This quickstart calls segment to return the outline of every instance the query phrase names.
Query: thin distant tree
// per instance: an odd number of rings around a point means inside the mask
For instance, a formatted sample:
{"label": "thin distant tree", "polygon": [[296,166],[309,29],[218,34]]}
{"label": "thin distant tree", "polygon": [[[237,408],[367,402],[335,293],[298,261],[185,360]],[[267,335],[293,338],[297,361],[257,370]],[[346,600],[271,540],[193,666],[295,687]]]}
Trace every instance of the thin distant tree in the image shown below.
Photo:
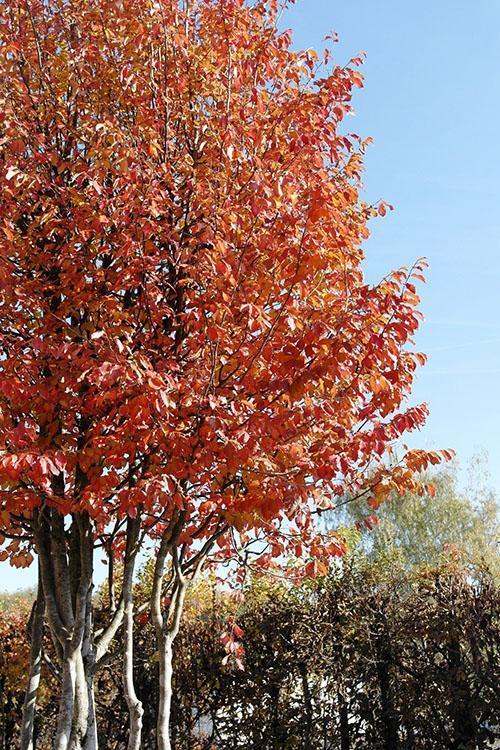
{"label": "thin distant tree", "polygon": [[[376,507],[392,489],[417,491],[416,472],[441,456],[410,451],[398,463],[389,460],[393,443],[426,420],[426,406],[405,408],[415,369],[424,357],[412,351],[411,338],[419,323],[415,285],[425,263],[395,272],[373,287],[363,280],[361,247],[370,217],[387,209],[368,205],[359,197],[364,141],[339,129],[350,108],[353,87],[363,85],[356,58],[345,66],[331,65],[328,50],[321,65],[314,51],[293,52],[289,33],[277,31],[280,8],[275,1],[213,0],[99,0],[3,0],[0,5],[0,141],[0,279],[1,517],[6,540],[4,555],[15,565],[27,565],[38,554],[47,619],[61,663],[61,699],[55,750],[97,747],[93,694],[95,673],[126,613],[125,687],[131,712],[130,749],[139,745],[141,713],[132,683],[131,584],[137,551],[147,538],[157,547],[151,606],[158,641],[161,683],[157,733],[158,749],[169,749],[172,643],[178,631],[186,587],[210,558],[218,565],[232,558],[244,565],[272,566],[292,555],[299,559],[294,575],[325,571],[324,556],[343,554],[341,538],[315,530],[315,517],[345,492],[368,495]],[[109,622],[96,633],[92,612],[93,553],[97,546],[110,558]],[[114,559],[120,561],[123,577],[115,595]]]}

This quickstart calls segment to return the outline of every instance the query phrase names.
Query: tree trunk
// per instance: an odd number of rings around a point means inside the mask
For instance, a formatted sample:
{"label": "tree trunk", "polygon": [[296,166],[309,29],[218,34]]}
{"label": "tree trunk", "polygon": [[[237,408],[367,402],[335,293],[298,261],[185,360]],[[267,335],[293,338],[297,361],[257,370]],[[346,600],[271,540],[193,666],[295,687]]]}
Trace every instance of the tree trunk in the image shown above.
{"label": "tree trunk", "polygon": [[157,724],[157,746],[158,750],[171,750],[170,731],[170,721],[172,694],[172,650],[174,638],[167,634],[160,649],[159,672],[159,704]]}
{"label": "tree trunk", "polygon": [[[170,727],[170,719],[172,696],[172,650],[174,641],[179,631],[188,581],[186,574],[191,574],[190,582],[194,582],[199,574],[206,559],[216,541],[228,529],[224,523],[192,558],[183,564],[176,544],[186,518],[186,511],[181,511],[174,515],[163,533],[157,555],[154,571],[151,598],[151,615],[155,630],[159,656],[160,692],[157,722],[157,750],[171,750]],[[170,593],[170,601],[164,617],[162,610],[163,585],[166,560],[170,553],[172,563],[171,576],[167,588]]]}
{"label": "tree trunk", "polygon": [[62,674],[61,695],[60,699],[54,750],[68,750],[73,722],[75,695],[76,674],[77,670],[75,657],[73,655],[65,657],[63,665]]}
{"label": "tree trunk", "polygon": [[76,655],[75,703],[73,721],[70,744],[69,746],[70,750],[82,750],[86,741],[89,724],[89,690],[88,679],[83,658],[82,650],[80,648]]}
{"label": "tree trunk", "polygon": [[97,728],[95,710],[94,681],[96,669],[96,655],[93,634],[94,630],[93,609],[92,597],[93,585],[91,584],[88,589],[86,613],[86,620],[83,646],[82,650],[87,694],[87,729],[83,746],[85,750],[98,750],[98,743]]}
{"label": "tree trunk", "polygon": [[[85,515],[73,518],[71,536],[75,536],[70,547],[62,515],[51,509],[43,509],[36,518],[36,543],[49,625],[62,665],[60,702],[54,746],[54,750],[83,750],[92,721],[89,717],[89,709],[93,709],[93,701],[88,700],[92,692],[93,668],[89,669],[88,657],[91,650],[91,592],[93,573],[93,537],[90,519]],[[89,750],[97,750],[96,738],[89,746]]]}
{"label": "tree trunk", "polygon": [[87,678],[88,700],[88,723],[87,732],[83,748],[86,750],[98,750],[98,742],[97,727],[95,711],[94,684],[93,674],[91,679]]}
{"label": "tree trunk", "polygon": [[43,649],[43,635],[45,611],[45,601],[40,580],[38,586],[37,598],[34,607],[31,626],[31,641],[30,670],[23,708],[20,743],[21,750],[34,750],[34,725],[36,702],[41,672]]}
{"label": "tree trunk", "polygon": [[134,626],[133,613],[133,575],[140,524],[139,515],[134,519],[128,519],[127,528],[127,542],[126,559],[123,580],[124,626],[123,671],[123,681],[125,697],[129,711],[129,731],[128,750],[140,750],[141,744],[143,708],[135,690],[133,666],[133,630]]}
{"label": "tree trunk", "polygon": [[129,711],[130,723],[128,750],[140,750],[141,746],[143,707],[136,693],[133,676],[133,603],[131,599],[127,604],[125,609],[124,638],[124,662],[123,666],[124,672],[123,678],[124,684],[125,697]]}
{"label": "tree trunk", "polygon": [[130,750],[139,750],[141,743],[142,706],[133,689],[133,675],[131,671],[133,656],[131,648],[133,617],[131,590],[140,529],[140,518],[130,519],[127,535],[127,551],[124,569],[123,590],[119,603],[99,637],[95,639],[92,604],[94,533],[92,521],[86,513],[72,516],[70,528],[66,528],[64,517],[54,509],[45,507],[36,510],[34,516],[35,541],[39,562],[39,576],[42,584],[48,625],[61,668],[59,712],[53,750],[98,750],[98,737],[95,713],[94,682],[96,671],[123,621],[125,610],[124,592],[128,592],[130,600],[128,611],[128,628],[125,638],[129,646],[127,653],[127,696],[134,703],[131,712],[134,738]]}
{"label": "tree trunk", "polygon": [[54,750],[97,750],[97,730],[95,720],[94,695],[94,677],[93,672],[86,669],[81,649],[78,649],[68,657],[63,667],[63,683],[59,711],[58,724]]}
{"label": "tree trunk", "polygon": [[[183,609],[186,590],[186,580],[180,566],[177,549],[172,544],[172,540],[177,537],[167,529],[164,533],[157,556],[154,573],[151,600],[151,609],[152,619],[155,627],[159,656],[159,701],[157,723],[157,750],[171,750],[170,729],[170,718],[172,695],[172,649],[175,638],[178,633]],[[172,571],[170,603],[164,618],[161,608],[162,590],[166,558],[169,551],[172,556]]]}

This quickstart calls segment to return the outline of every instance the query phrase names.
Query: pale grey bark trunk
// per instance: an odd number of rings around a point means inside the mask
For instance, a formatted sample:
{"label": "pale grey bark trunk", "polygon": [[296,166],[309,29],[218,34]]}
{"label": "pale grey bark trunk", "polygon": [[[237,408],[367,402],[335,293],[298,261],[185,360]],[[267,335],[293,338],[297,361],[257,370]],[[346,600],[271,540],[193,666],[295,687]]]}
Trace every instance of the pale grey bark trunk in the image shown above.
{"label": "pale grey bark trunk", "polygon": [[166,635],[160,648],[159,675],[159,703],[157,725],[157,746],[158,750],[171,750],[170,731],[170,722],[172,695],[172,661],[173,637]]}
{"label": "pale grey bark trunk", "polygon": [[[63,516],[54,509],[45,506],[34,513],[34,532],[39,562],[39,576],[44,595],[47,620],[60,666],[60,701],[53,750],[98,750],[98,738],[95,713],[94,688],[95,673],[122,623],[127,611],[127,623],[125,641],[128,647],[124,653],[124,666],[126,682],[126,695],[131,715],[130,750],[139,750],[141,742],[142,706],[136,695],[133,682],[133,612],[132,587],[134,566],[139,542],[140,518],[130,519],[123,590],[129,597],[126,608],[123,592],[111,619],[99,638],[95,638],[92,608],[93,556],[94,543],[92,522],[86,514],[73,515],[70,529],[66,528]],[[26,714],[26,732],[32,734],[32,721],[29,717],[34,708],[30,700],[35,683],[31,681],[28,690]],[[32,750],[32,746],[26,744],[21,750]]]}
{"label": "pale grey bark trunk", "polygon": [[54,750],[68,750],[73,722],[75,695],[75,688],[77,667],[74,655],[69,655],[64,658],[62,674],[61,695],[59,705],[59,709],[55,741],[54,742]]}
{"label": "pale grey bark trunk", "polygon": [[69,746],[70,750],[82,750],[86,739],[89,720],[89,693],[81,647],[75,655],[76,669],[76,675],[74,697],[75,697],[72,727]]}
{"label": "pale grey bark trunk", "polygon": [[95,710],[94,681],[92,676],[91,680],[87,679],[88,694],[89,698],[87,735],[85,739],[84,750],[98,750],[98,741],[96,717]]}
{"label": "pale grey bark trunk", "polygon": [[76,664],[72,654],[70,633],[73,623],[68,616],[72,601],[61,603],[61,592],[67,588],[61,584],[60,578],[67,573],[62,563],[63,557],[60,551],[55,549],[61,542],[59,533],[54,533],[54,511],[46,508],[35,514],[35,535],[39,566],[47,610],[47,616],[53,639],[61,661],[61,691],[57,724],[53,750],[67,750],[69,742],[73,717],[75,683],[76,679]]}
{"label": "pale grey bark trunk", "polygon": [[[180,567],[177,548],[171,546],[169,538],[163,537],[155,567],[151,604],[153,622],[155,626],[157,642],[159,653],[159,699],[157,723],[157,750],[171,750],[170,727],[170,721],[172,694],[172,647],[179,630],[187,583]],[[161,610],[161,596],[166,557],[170,550],[172,555],[172,590],[170,603],[164,618]]]}
{"label": "pale grey bark trunk", "polygon": [[[83,650],[88,642],[89,615],[91,606],[91,589],[93,573],[93,539],[90,519],[84,515],[73,518],[72,540],[70,548],[62,516],[54,510],[44,508],[36,517],[36,541],[49,625],[61,662],[61,690],[54,750],[82,750],[92,722],[89,718],[90,702],[89,680],[93,680],[93,671],[87,670]],[[96,744],[88,750],[96,750]]]}
{"label": "pale grey bark trunk", "polygon": [[124,692],[129,712],[129,729],[128,750],[140,750],[141,746],[143,707],[135,691],[133,661],[133,631],[134,627],[133,610],[133,577],[140,526],[140,519],[138,515],[135,519],[128,519],[127,528],[127,543],[125,565],[123,577],[124,627],[123,666],[123,680]]}
{"label": "pale grey bark trunk", "polygon": [[125,607],[124,635],[123,680],[125,697],[129,712],[129,737],[127,750],[140,750],[141,744],[143,708],[141,702],[137,696],[135,689],[133,671],[133,602],[131,598]]}
{"label": "pale grey bark trunk", "polygon": [[[155,565],[150,606],[152,619],[155,629],[159,655],[159,699],[156,742],[158,750],[171,750],[170,723],[172,696],[172,660],[173,644],[179,631],[188,582],[193,583],[198,576],[215,542],[227,529],[227,524],[221,524],[213,535],[191,559],[183,562],[177,544],[185,519],[185,514],[182,510],[178,515],[173,517],[162,537]],[[161,606],[166,560],[170,554],[172,566],[170,579],[167,588],[171,594],[169,605],[164,617]]]}
{"label": "pale grey bark trunk", "polygon": [[65,682],[65,676],[63,672],[63,685],[59,713],[58,729],[54,746],[56,750],[97,750],[97,731],[95,721],[93,687],[93,674],[86,671],[81,649],[77,649],[67,660],[68,670],[72,677]]}
{"label": "pale grey bark trunk", "polygon": [[[155,564],[151,597],[151,615],[155,630],[160,660],[159,671],[159,690],[160,694],[156,730],[156,740],[157,750],[171,750],[169,731],[171,696],[171,651],[169,662],[165,651],[168,621],[163,618],[161,603],[163,583],[167,556],[175,543],[178,532],[176,528],[177,519],[172,518],[171,522],[163,534],[160,544]],[[172,599],[170,602],[169,613],[172,606]]]}
{"label": "pale grey bark trunk", "polygon": [[[86,618],[87,601],[84,605],[79,601],[85,588],[85,580],[81,585],[76,612],[75,627],[72,638],[67,647],[63,669],[63,680],[58,723],[58,729],[56,737],[55,750],[87,750],[87,741],[91,741],[95,731],[89,735],[89,731],[92,727],[93,701],[93,672],[86,669],[83,653],[83,633],[82,618]],[[89,748],[98,748],[96,735],[94,745],[90,744]]]}
{"label": "pale grey bark trunk", "polygon": [[74,601],[74,622],[72,631],[71,648],[74,655],[76,668],[76,677],[74,687],[74,702],[73,723],[69,746],[69,750],[83,750],[89,724],[89,680],[93,680],[93,675],[88,669],[84,655],[88,656],[89,642],[89,624],[91,620],[91,597],[93,573],[93,542],[91,525],[87,516],[83,516],[76,519],[79,531],[79,557],[77,561],[80,578]]}
{"label": "pale grey bark trunk", "polygon": [[96,659],[93,634],[94,628],[92,596],[93,586],[91,585],[88,591],[87,602],[86,621],[83,647],[82,652],[85,671],[85,677],[87,693],[87,731],[83,748],[86,750],[98,750],[98,741],[95,708],[94,683]]}
{"label": "pale grey bark trunk", "polygon": [[23,708],[20,742],[20,750],[34,750],[34,726],[36,703],[40,680],[43,652],[43,637],[45,610],[45,601],[40,580],[38,586],[37,598],[34,607],[31,625],[31,639],[30,670]]}

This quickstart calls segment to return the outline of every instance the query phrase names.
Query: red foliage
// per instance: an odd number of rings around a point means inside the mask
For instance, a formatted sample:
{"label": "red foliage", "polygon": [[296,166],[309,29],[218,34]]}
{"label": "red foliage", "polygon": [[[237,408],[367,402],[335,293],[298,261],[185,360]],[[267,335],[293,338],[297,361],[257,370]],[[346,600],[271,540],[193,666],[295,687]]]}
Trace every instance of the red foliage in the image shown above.
{"label": "red foliage", "polygon": [[[343,118],[351,109],[352,86],[363,86],[357,60],[323,71],[313,51],[294,52],[289,34],[276,31],[277,3],[195,0],[187,12],[171,1],[107,0],[97,3],[31,0],[11,6],[0,22],[0,134],[4,156],[0,166],[0,279],[1,521],[10,536],[27,526],[34,507],[53,506],[65,514],[88,512],[100,534],[111,521],[143,510],[153,538],[181,513],[185,521],[179,541],[185,551],[220,532],[218,554],[223,558],[263,535],[269,541],[261,565],[296,551],[299,536],[317,574],[321,553],[341,554],[341,541],[324,540],[313,530],[316,512],[333,506],[339,493],[366,494],[374,508],[393,490],[418,489],[413,475],[439,455],[412,452],[395,463],[390,450],[402,435],[424,424],[427,406],[405,408],[416,368],[425,359],[411,348],[420,317],[414,279],[420,279],[426,262],[394,272],[373,287],[364,281],[362,242],[368,235],[367,220],[387,207],[369,207],[359,196],[364,142],[340,129]],[[29,563],[24,540],[15,538],[5,549],[15,565]]]}

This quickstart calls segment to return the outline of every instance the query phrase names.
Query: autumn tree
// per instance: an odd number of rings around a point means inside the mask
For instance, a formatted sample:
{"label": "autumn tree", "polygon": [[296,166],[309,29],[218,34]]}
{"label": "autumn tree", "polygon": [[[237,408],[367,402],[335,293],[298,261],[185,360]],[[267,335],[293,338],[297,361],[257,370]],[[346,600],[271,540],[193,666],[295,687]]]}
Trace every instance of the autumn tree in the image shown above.
{"label": "autumn tree", "polygon": [[[395,461],[390,451],[401,436],[424,423],[427,407],[407,405],[416,366],[425,359],[411,348],[420,317],[415,287],[425,263],[394,272],[374,286],[364,281],[362,245],[370,216],[386,212],[386,205],[370,206],[359,197],[364,141],[340,126],[351,105],[353,88],[362,86],[359,57],[342,66],[311,51],[293,51],[290,33],[278,31],[279,5],[275,0],[147,0],[2,0],[0,27],[1,164],[0,169],[0,279],[1,515],[5,545],[2,555],[15,565],[26,565],[38,555],[46,615],[61,665],[61,698],[55,749],[97,747],[93,688],[95,673],[125,618],[125,691],[131,715],[130,749],[140,747],[141,709],[134,691],[131,650],[133,568],[138,548],[148,542],[157,550],[150,605],[161,659],[157,748],[169,748],[172,653],[187,585],[209,560],[240,582],[247,567],[270,568],[294,556],[293,576],[325,572],[324,557],[343,553],[342,538],[316,530],[315,518],[348,490],[378,506],[391,490],[420,490],[414,474],[442,456],[412,450]],[[92,610],[93,552],[98,546],[110,560],[108,620],[95,628]],[[115,559],[122,573],[115,591]]]}

